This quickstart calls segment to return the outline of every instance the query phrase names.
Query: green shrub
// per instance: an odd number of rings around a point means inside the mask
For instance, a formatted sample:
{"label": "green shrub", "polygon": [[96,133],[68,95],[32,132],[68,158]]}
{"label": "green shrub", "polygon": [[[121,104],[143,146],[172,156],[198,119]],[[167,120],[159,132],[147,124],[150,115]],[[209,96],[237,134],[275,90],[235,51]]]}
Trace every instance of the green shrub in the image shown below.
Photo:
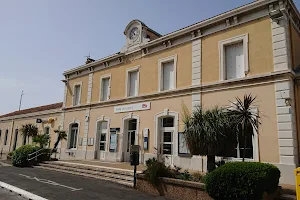
{"label": "green shrub", "polygon": [[146,162],[146,167],[147,167],[145,171],[144,172],[146,178],[151,184],[156,185],[157,185],[159,181],[159,177],[174,177],[174,174],[172,173],[170,168],[165,166],[165,164],[156,160],[155,158],[151,158],[153,159],[148,159]]}
{"label": "green shrub", "polygon": [[10,151],[7,155],[7,160],[11,160],[11,159],[13,155],[13,150],[11,153]]}
{"label": "green shrub", "polygon": [[49,161],[50,159],[51,154],[52,150],[53,149],[44,149],[39,152],[43,154],[38,157],[38,162]]}
{"label": "green shrub", "polygon": [[280,173],[279,169],[273,165],[264,163],[252,162],[231,162],[233,163],[228,163],[216,169],[205,177],[206,190],[211,197],[216,200],[251,200],[253,199],[258,200],[262,199],[264,192],[271,193],[275,192],[279,183]]}
{"label": "green shrub", "polygon": [[40,148],[30,145],[24,145],[20,147],[13,152],[13,156],[12,157],[13,161],[13,165],[19,167],[24,167],[29,166],[29,162],[27,161],[28,155],[38,150]]}

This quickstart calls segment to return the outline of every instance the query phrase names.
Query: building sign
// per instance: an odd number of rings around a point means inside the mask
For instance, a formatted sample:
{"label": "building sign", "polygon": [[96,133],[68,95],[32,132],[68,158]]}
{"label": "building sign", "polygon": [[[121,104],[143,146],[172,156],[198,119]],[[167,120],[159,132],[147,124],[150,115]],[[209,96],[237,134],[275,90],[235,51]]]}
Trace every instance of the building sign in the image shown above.
{"label": "building sign", "polygon": [[109,147],[110,152],[116,152],[117,150],[117,134],[115,133],[111,133],[110,138],[110,149]]}
{"label": "building sign", "polygon": [[178,150],[179,152],[177,153],[182,154],[189,154],[190,152],[187,146],[186,140],[184,134],[185,133],[179,132],[178,135],[178,141],[179,145]]}
{"label": "building sign", "polygon": [[143,103],[131,104],[120,106],[115,106],[114,109],[114,113],[130,112],[131,111],[148,110],[150,109],[150,102],[145,102]]}

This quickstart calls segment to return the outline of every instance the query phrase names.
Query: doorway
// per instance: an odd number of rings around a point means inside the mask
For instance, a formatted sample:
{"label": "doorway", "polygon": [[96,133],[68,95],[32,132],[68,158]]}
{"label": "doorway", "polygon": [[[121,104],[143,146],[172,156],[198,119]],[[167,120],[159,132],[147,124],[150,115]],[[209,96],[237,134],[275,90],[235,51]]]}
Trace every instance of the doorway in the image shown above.
{"label": "doorway", "polygon": [[125,122],[126,124],[127,122],[127,128],[124,129],[126,130],[124,134],[125,138],[125,145],[124,160],[125,162],[129,162],[130,160],[130,149],[131,145],[133,145],[137,144],[137,121],[136,119],[132,119]]}
{"label": "doorway", "polygon": [[106,121],[100,121],[102,122],[98,122],[97,127],[97,136],[96,155],[96,159],[104,160],[105,158],[105,152],[107,151],[107,147],[108,129],[108,122]]}

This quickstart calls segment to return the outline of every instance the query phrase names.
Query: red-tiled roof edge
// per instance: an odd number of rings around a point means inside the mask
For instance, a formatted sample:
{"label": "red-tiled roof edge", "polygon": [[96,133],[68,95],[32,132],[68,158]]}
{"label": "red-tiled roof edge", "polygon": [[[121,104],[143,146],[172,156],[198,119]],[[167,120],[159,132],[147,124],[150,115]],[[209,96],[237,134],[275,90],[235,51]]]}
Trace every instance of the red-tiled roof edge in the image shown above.
{"label": "red-tiled roof edge", "polygon": [[13,116],[24,114],[37,112],[56,109],[62,108],[63,104],[64,103],[60,102],[58,103],[51,104],[35,107],[31,108],[18,111],[16,111],[2,115],[0,115],[0,118],[8,117]]}

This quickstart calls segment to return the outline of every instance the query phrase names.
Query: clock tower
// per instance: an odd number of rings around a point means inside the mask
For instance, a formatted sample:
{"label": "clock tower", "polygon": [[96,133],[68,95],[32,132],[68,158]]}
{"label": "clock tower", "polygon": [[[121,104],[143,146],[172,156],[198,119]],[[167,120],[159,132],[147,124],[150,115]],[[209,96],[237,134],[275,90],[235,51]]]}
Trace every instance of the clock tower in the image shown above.
{"label": "clock tower", "polygon": [[121,49],[121,53],[128,53],[141,49],[141,46],[144,44],[148,43],[148,42],[157,38],[161,37],[161,35],[148,27],[142,22],[138,20],[133,20],[127,25],[125,29],[124,34],[126,37],[126,45]]}

